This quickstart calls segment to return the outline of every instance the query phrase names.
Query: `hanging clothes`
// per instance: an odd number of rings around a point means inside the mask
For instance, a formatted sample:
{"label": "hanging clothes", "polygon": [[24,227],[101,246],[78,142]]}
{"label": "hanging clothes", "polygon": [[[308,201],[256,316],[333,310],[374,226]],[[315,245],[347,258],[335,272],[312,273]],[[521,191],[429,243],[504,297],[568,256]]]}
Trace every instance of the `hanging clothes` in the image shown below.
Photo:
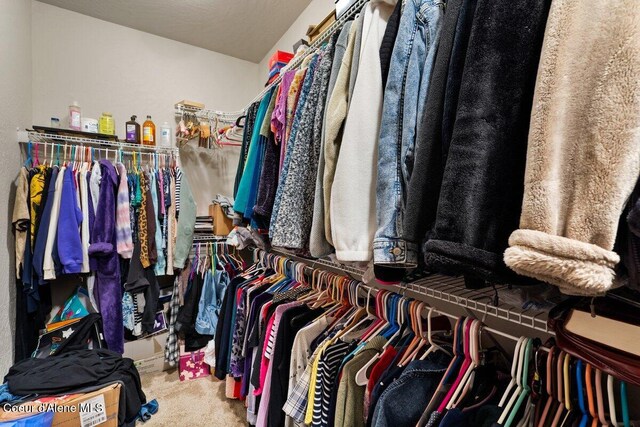
{"label": "hanging clothes", "polygon": [[379,266],[403,266],[409,249],[402,239],[406,200],[406,189],[410,181],[414,161],[415,143],[418,122],[424,114],[424,100],[428,93],[439,40],[441,23],[444,13],[444,2],[425,1],[407,3],[403,9],[394,46],[390,56],[389,75],[384,86],[384,94],[378,146],[378,174],[376,184],[376,211],[377,229],[373,243],[373,261]]}
{"label": "hanging clothes", "polygon": [[120,283],[120,270],[117,251],[116,228],[116,201],[115,197],[118,185],[118,181],[115,169],[108,160],[100,160],[101,172],[100,192],[97,205],[95,221],[92,233],[92,240],[89,249],[89,255],[94,258],[97,266],[96,282],[95,287],[103,320],[103,324],[105,339],[110,349],[120,353],[124,353],[124,336],[122,324],[122,291]]}
{"label": "hanging clothes", "polygon": [[301,249],[308,247],[313,214],[312,209],[299,209],[300,206],[312,206],[315,193],[315,187],[319,154],[321,142],[322,122],[324,115],[324,107],[333,59],[333,52],[336,39],[332,39],[322,52],[309,91],[300,120],[301,128],[296,134],[297,141],[289,142],[293,147],[291,154],[291,161],[281,196],[280,209],[284,209],[285,214],[278,217],[276,222],[272,226],[272,245]]}
{"label": "hanging clothes", "polygon": [[324,113],[322,119],[322,126],[316,182],[315,187],[313,216],[310,237],[310,241],[309,245],[312,256],[317,257],[324,256],[331,252],[332,248],[327,239],[324,229],[325,214],[324,203],[324,181],[325,159],[325,140],[327,137],[327,118],[329,114],[328,105],[335,87],[342,62],[346,52],[348,39],[352,22],[348,20],[343,26],[336,40],[327,91],[325,98]]}
{"label": "hanging clothes", "polygon": [[[527,168],[520,226],[509,238],[509,248],[504,254],[507,265],[518,273],[554,284],[565,294],[601,295],[615,285],[615,268],[620,256],[612,251],[619,217],[640,173],[640,147],[638,134],[640,91],[638,75],[640,68],[639,11],[628,2],[618,2],[613,7],[589,9],[575,1],[554,1],[547,26],[536,86],[527,157]],[[586,21],[595,19],[599,23],[596,31]]]}
{"label": "hanging clothes", "polygon": [[[496,3],[478,0],[471,30],[451,141],[441,187],[433,236],[425,245],[425,262],[430,270],[450,274],[465,274],[472,277],[499,283],[528,283],[526,279],[513,274],[505,265],[502,257],[510,233],[516,228],[521,206],[528,131],[535,78],[550,1],[538,2],[533,9],[529,2],[511,3],[503,8]],[[511,44],[505,46],[501,41],[509,39]],[[490,84],[499,80],[499,85]],[[510,24],[489,24],[497,22]]]}
{"label": "hanging clothes", "polygon": [[378,151],[376,142],[379,134],[384,89],[382,85],[379,51],[386,25],[395,5],[395,1],[374,0],[369,2],[365,7],[363,22],[362,44],[357,74],[352,97],[349,102],[349,110],[345,122],[343,136],[331,191],[330,207],[332,238],[337,258],[342,261],[368,261],[372,255],[372,245],[375,229],[375,185],[377,174]]}
{"label": "hanging clothes", "polygon": [[270,103],[272,90],[268,95],[264,97],[260,103],[256,117],[254,128],[245,166],[243,170],[242,176],[235,199],[234,206],[234,210],[242,214],[244,218],[251,219],[253,212],[253,205],[255,201],[258,182],[260,175],[260,170],[263,153],[263,144],[259,144],[260,136],[260,130]]}

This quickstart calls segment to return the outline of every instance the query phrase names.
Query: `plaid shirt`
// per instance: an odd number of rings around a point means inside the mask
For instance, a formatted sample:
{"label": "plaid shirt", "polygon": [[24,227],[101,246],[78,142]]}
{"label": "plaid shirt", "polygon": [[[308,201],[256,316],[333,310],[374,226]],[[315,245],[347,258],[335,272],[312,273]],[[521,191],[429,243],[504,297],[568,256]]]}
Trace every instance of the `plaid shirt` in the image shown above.
{"label": "plaid shirt", "polygon": [[165,361],[172,367],[176,366],[179,359],[178,338],[175,329],[175,324],[177,320],[180,305],[179,296],[179,287],[180,275],[175,276],[172,298],[170,302],[170,308],[169,331],[165,348]]}
{"label": "plaid shirt", "polygon": [[304,372],[294,388],[290,392],[286,402],[283,407],[283,411],[295,421],[297,425],[301,425],[304,421],[307,405],[311,374],[314,360],[318,356],[319,346],[310,358]]}

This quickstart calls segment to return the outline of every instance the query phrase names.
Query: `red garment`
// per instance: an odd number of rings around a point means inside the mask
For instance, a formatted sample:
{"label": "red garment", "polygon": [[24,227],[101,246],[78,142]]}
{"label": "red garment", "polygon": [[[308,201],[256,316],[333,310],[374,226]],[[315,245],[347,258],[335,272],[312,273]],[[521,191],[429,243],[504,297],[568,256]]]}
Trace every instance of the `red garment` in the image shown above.
{"label": "red garment", "polygon": [[397,351],[393,346],[389,345],[380,356],[377,362],[373,366],[371,370],[365,392],[364,403],[364,417],[366,421],[368,418],[368,412],[370,404],[370,394],[382,375],[388,368],[397,355]]}

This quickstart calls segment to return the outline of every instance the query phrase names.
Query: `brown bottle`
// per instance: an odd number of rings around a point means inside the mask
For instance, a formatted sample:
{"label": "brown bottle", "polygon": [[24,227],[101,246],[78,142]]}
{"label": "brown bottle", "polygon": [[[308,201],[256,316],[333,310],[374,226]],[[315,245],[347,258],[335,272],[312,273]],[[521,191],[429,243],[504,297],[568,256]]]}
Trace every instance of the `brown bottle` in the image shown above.
{"label": "brown bottle", "polygon": [[131,120],[126,122],[126,142],[136,144],[140,144],[140,124],[136,120],[136,115],[131,116]]}
{"label": "brown bottle", "polygon": [[148,146],[156,146],[156,131],[155,124],[151,120],[151,116],[147,114],[147,120],[143,124],[143,139],[142,144]]}

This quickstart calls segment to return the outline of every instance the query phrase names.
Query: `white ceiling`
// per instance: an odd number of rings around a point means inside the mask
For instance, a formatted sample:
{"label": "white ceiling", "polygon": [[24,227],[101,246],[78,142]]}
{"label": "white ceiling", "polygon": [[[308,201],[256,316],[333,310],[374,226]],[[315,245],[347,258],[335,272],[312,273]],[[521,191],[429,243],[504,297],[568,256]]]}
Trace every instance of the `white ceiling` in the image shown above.
{"label": "white ceiling", "polygon": [[256,63],[260,62],[263,58],[309,4],[312,0],[98,0],[39,0],[46,3],[93,17],[153,34],[214,51]]}

